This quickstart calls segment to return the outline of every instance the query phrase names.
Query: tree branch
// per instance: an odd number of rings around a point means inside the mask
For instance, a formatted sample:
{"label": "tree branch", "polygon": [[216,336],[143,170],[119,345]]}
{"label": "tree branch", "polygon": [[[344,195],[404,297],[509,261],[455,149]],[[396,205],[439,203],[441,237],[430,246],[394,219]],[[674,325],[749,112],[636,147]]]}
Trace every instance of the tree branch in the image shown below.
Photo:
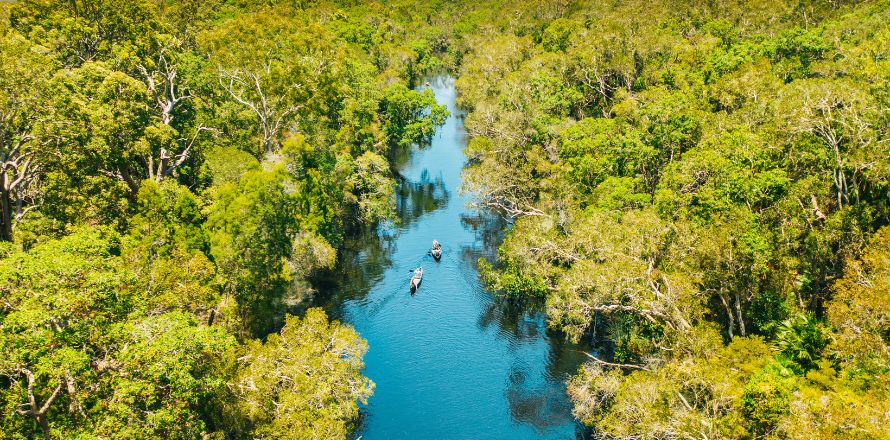
{"label": "tree branch", "polygon": [[641,365],[632,364],[614,363],[604,361],[596,357],[589,353],[583,351],[577,350],[573,350],[583,354],[595,362],[601,365],[614,368],[631,369],[652,372],[653,370]]}

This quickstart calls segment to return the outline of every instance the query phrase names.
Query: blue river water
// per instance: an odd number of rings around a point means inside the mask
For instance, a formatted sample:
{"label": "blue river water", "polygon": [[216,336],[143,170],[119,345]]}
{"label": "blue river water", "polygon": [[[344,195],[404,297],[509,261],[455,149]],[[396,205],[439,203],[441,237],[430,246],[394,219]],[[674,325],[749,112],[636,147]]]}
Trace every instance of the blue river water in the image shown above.
{"label": "blue river water", "polygon": [[[358,433],[363,439],[516,439],[535,438],[574,439],[582,436],[582,430],[571,415],[571,402],[565,392],[565,382],[585,358],[572,345],[548,331],[540,307],[518,305],[490,294],[481,283],[476,266],[479,257],[492,258],[505,225],[495,217],[467,207],[473,196],[460,193],[461,175],[467,160],[463,152],[467,142],[462,113],[456,108],[453,78],[445,76],[429,79],[438,103],[447,105],[451,115],[426,147],[414,147],[395,162],[402,179],[397,191],[398,221],[347,241],[336,276],[317,295],[316,305],[324,307],[332,318],[351,324],[369,343],[365,372],[376,384],[375,392],[365,407]],[[424,267],[423,283],[413,297],[408,287],[412,268]],[[433,239],[441,241],[444,252],[440,263],[427,254]]]}

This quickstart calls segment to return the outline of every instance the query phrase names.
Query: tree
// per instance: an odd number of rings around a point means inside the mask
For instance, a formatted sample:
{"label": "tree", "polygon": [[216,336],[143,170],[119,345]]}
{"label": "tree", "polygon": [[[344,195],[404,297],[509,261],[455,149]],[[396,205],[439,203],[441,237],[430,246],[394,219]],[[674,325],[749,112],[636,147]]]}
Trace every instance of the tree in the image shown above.
{"label": "tree", "polygon": [[[148,132],[150,141],[157,144],[157,160],[154,155],[148,157],[147,177],[157,181],[172,175],[189,160],[193,159],[195,147],[202,133],[218,131],[199,123],[191,127],[195,122],[190,120],[188,112],[183,108],[188,102],[197,99],[189,85],[189,78],[183,78],[180,73],[180,59],[185,59],[186,63],[195,58],[175,39],[167,45],[159,49],[156,58],[150,62],[140,63],[137,68],[146,84],[150,95],[154,98],[156,116],[161,124],[155,122]],[[187,130],[191,132],[190,136],[180,137],[181,133]]]}
{"label": "tree", "polygon": [[[0,362],[0,374],[8,385],[0,389],[0,400],[4,408],[0,433],[5,436],[64,438],[83,436],[159,436],[170,438],[199,438],[221,409],[214,403],[223,397],[226,380],[232,376],[236,339],[221,326],[200,325],[196,316],[182,310],[156,314],[151,295],[168,296],[163,288],[148,292],[140,289],[139,276],[128,271],[119,256],[120,246],[117,235],[98,229],[82,229],[60,240],[51,241],[0,260],[0,292],[4,304],[0,312],[0,346],[6,354]],[[155,313],[144,317],[144,309]]]}
{"label": "tree", "polygon": [[[787,390],[789,380],[781,377],[780,367],[769,363],[770,347],[758,338],[737,338],[724,348],[714,333],[704,332],[691,338],[697,345],[687,346],[695,357],[674,359],[654,370],[630,371],[626,374],[594,362],[586,364],[568,384],[569,394],[575,403],[574,413],[582,422],[593,427],[600,436],[615,438],[652,438],[669,437],[746,438],[752,434],[753,417],[746,419],[743,414],[763,416],[759,419],[765,423],[774,423],[788,408],[787,391],[783,402],[773,398],[772,392]],[[776,381],[785,387],[778,390],[772,386]]]}
{"label": "tree", "polygon": [[342,438],[347,435],[359,410],[357,402],[366,402],[375,385],[361,374],[362,358],[367,350],[367,344],[355,331],[336,322],[329,322],[324,312],[319,309],[309,309],[303,318],[288,316],[280,333],[270,335],[265,343],[254,341],[242,359],[237,378],[233,386],[236,400],[237,416],[245,419],[244,431],[252,436],[268,438]]}
{"label": "tree", "polygon": [[202,36],[202,45],[214,52],[214,58],[219,64],[219,85],[232,100],[248,109],[256,119],[260,141],[260,154],[266,154],[277,150],[285,132],[296,133],[302,128],[298,124],[300,111],[309,111],[326,93],[317,86],[328,86],[323,81],[327,80],[333,66],[326,58],[318,55],[335,51],[333,44],[334,38],[317,26],[309,24],[297,33],[291,22],[299,17],[281,16],[290,12],[269,10],[250,14],[243,14]]}
{"label": "tree", "polygon": [[[0,261],[0,285],[4,306],[0,311],[0,345],[5,355],[0,364],[0,373],[10,385],[2,389],[3,406],[14,410],[4,414],[4,425],[10,424],[12,432],[18,431],[26,436],[42,435],[52,437],[61,432],[75,432],[87,417],[86,410],[89,391],[97,379],[96,362],[103,357],[103,346],[100,335],[125,317],[137,299],[125,286],[131,281],[112,254],[116,249],[115,236],[101,230],[85,229],[63,239],[37,246],[27,253],[20,252]],[[24,415],[26,419],[16,419],[16,415]]]}
{"label": "tree", "polygon": [[367,223],[372,223],[392,216],[395,194],[395,186],[391,176],[390,168],[385,158],[371,152],[367,152],[355,159],[354,171],[348,179],[349,184],[354,199],[353,203],[359,219]]}
{"label": "tree", "polygon": [[108,61],[117,66],[126,66],[131,68],[156,47],[156,38],[162,26],[157,17],[157,10],[154,2],[142,0],[121,4],[112,0],[80,0],[68,1],[58,0],[42,1],[26,0],[15,4],[11,9],[10,20],[11,24],[30,39],[52,50],[55,57],[66,67],[76,67],[91,61]]}
{"label": "tree", "polygon": [[586,118],[564,130],[561,136],[559,155],[566,165],[565,173],[578,188],[579,193],[591,193],[597,186],[609,177],[630,177],[641,175],[657,167],[656,159],[657,153],[654,149],[645,145],[641,135],[632,128],[615,119],[595,118]]}
{"label": "tree", "polygon": [[392,85],[386,91],[380,105],[380,112],[385,121],[385,128],[391,147],[407,147],[413,144],[422,144],[429,141],[435,131],[436,127],[442,125],[448,115],[448,111],[443,105],[437,105],[431,89],[420,92],[410,90],[401,85]]}
{"label": "tree", "polygon": [[262,334],[282,318],[282,302],[288,275],[284,272],[286,259],[291,255],[293,242],[298,227],[294,214],[294,200],[285,187],[286,182],[284,173],[280,169],[271,172],[257,171],[246,173],[237,184],[230,183],[215,189],[213,193],[213,203],[209,206],[205,226],[209,236],[210,252],[222,277],[221,282],[223,293],[234,298],[239,306],[239,317],[245,326],[248,334]]}
{"label": "tree", "polygon": [[203,202],[185,187],[167,179],[159,183],[149,180],[142,182],[137,198],[137,212],[129,220],[128,234],[123,237],[121,253],[126,267],[136,275],[138,288],[147,294],[145,313],[155,315],[176,310],[189,312],[206,322],[210,322],[220,305],[220,293],[215,281],[217,276],[216,267],[209,257],[210,245],[207,233],[203,228]]}
{"label": "tree", "polygon": [[77,163],[80,172],[90,175],[103,174],[123,181],[134,195],[138,191],[141,180],[152,172],[149,167],[154,161],[153,149],[146,137],[146,130],[151,124],[150,97],[143,83],[125,73],[112,70],[102,62],[90,62],[77,69],[60,72],[55,79],[56,103],[52,120],[46,130],[53,133],[53,145],[61,151],[69,152],[74,156],[65,159]]}
{"label": "tree", "polygon": [[160,315],[131,320],[110,328],[112,351],[100,363],[104,375],[99,381],[99,400],[96,404],[102,411],[91,411],[95,415],[93,435],[100,436],[149,437],[192,439],[204,437],[218,418],[226,391],[226,382],[233,374],[237,343],[235,337],[220,326],[208,326],[199,324],[194,316],[186,312],[176,311]]}
{"label": "tree", "polygon": [[[547,299],[548,313],[554,323],[558,323],[571,337],[578,339],[592,324],[596,315],[607,317],[628,315],[659,327],[658,333],[669,344],[682,344],[683,336],[700,317],[703,312],[697,287],[697,273],[692,267],[686,266],[680,256],[688,252],[690,244],[683,230],[664,224],[650,211],[631,211],[618,220],[606,213],[596,213],[585,217],[573,227],[571,252],[578,256],[556,282],[551,295]],[[638,353],[639,358],[645,358],[657,351],[657,342],[650,353]]]}
{"label": "tree", "polygon": [[36,207],[35,187],[42,168],[46,165],[47,153],[37,136],[35,128],[45,111],[46,102],[49,98],[47,87],[54,66],[50,59],[38,48],[13,31],[0,27],[0,57],[9,61],[0,74],[0,241],[12,241],[13,222],[20,220],[27,211]]}
{"label": "tree", "polygon": [[828,306],[828,318],[836,330],[834,343],[831,349],[836,351],[839,359],[851,369],[861,369],[863,373],[884,374],[890,370],[890,299],[890,240],[890,228],[885,226],[876,233],[859,258],[847,263],[844,276],[834,284],[835,294]]}
{"label": "tree", "polygon": [[869,171],[888,159],[886,141],[879,134],[875,103],[872,97],[860,87],[845,81],[813,79],[798,81],[785,88],[782,98],[788,129],[792,134],[814,136],[827,147],[829,156],[824,158],[832,165],[824,167],[830,174],[830,182],[834,187],[836,206],[839,209],[846,205],[859,203],[864,187],[876,183],[868,179]]}

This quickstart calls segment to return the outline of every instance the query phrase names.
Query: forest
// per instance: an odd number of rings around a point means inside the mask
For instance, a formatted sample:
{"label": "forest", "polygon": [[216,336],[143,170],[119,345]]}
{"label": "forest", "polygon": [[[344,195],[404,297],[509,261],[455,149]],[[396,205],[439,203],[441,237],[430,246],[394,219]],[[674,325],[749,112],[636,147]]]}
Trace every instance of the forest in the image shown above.
{"label": "forest", "polygon": [[362,373],[368,344],[358,332],[310,305],[320,275],[335,270],[346,237],[395,218],[396,157],[410,147],[428,143],[449,113],[422,84],[425,75],[453,74],[469,137],[463,187],[478,209],[502,215],[508,225],[496,259],[478,260],[483,280],[500,302],[543,306],[551,330],[589,349],[588,361],[566,381],[573,415],[594,439],[802,439],[823,438],[890,439],[890,26],[888,0],[613,0],[370,1],[348,0],[17,0],[0,3],[0,379],[0,438],[351,438],[376,385]]}

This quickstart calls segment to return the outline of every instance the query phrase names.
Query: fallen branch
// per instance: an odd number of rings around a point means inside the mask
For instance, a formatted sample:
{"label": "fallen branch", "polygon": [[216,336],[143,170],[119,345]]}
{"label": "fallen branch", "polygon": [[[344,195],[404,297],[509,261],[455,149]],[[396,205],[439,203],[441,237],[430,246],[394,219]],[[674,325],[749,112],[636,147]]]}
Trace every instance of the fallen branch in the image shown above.
{"label": "fallen branch", "polygon": [[573,350],[585,355],[597,363],[604,366],[616,368],[630,369],[641,370],[650,372],[654,371],[644,366],[633,364],[612,363],[610,362],[604,361],[596,357],[589,353],[583,351],[577,350]]}

